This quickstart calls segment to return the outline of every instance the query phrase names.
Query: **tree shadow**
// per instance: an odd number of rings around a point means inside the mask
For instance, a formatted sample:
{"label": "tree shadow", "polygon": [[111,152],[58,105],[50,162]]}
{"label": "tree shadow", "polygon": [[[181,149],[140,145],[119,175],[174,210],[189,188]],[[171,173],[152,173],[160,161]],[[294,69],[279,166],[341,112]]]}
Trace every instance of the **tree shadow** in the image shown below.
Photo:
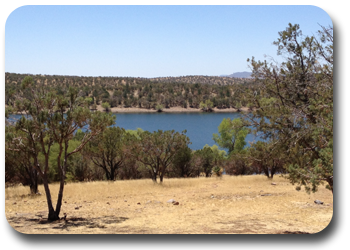
{"label": "tree shadow", "polygon": [[51,227],[54,229],[59,229],[63,230],[65,229],[67,230],[72,227],[76,227],[97,228],[107,228],[106,224],[107,225],[116,224],[122,223],[130,218],[125,217],[105,216],[104,217],[90,218],[74,217],[64,220],[60,220],[63,222],[56,225],[58,226]]}
{"label": "tree shadow", "polygon": [[[46,219],[40,218],[30,218],[20,216],[22,217],[12,217],[8,218],[8,221],[14,224],[17,229],[23,227],[23,223],[25,226],[46,225],[50,226],[50,228],[60,230],[65,230],[69,231],[71,227],[72,228],[80,227],[93,228],[100,228],[102,229],[107,228],[107,225],[118,224],[124,222],[130,218],[124,217],[106,216],[93,218],[73,217],[68,218],[55,221],[50,221]],[[44,230],[46,228],[34,228],[36,229],[40,229]]]}

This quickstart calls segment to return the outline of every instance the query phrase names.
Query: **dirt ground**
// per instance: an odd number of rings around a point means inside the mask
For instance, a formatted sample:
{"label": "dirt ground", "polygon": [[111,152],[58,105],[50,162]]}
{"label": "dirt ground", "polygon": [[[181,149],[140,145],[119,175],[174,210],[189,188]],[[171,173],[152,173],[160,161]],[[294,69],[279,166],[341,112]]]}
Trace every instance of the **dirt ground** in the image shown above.
{"label": "dirt ground", "polygon": [[[153,184],[151,180],[139,180],[108,182],[69,183],[65,186],[63,202],[60,217],[66,214],[66,218],[59,221],[47,222],[47,207],[43,187],[39,187],[42,195],[29,196],[29,187],[10,187],[5,189],[5,211],[8,222],[18,232],[28,234],[311,234],[320,232],[331,222],[333,211],[333,194],[322,186],[317,193],[308,195],[304,190],[298,191],[284,178],[277,176],[270,180],[263,176],[249,176],[239,177],[225,176],[221,178],[165,179],[163,185]],[[58,190],[58,184],[50,184],[54,204],[56,199]],[[321,205],[313,203],[317,199],[325,203]],[[179,204],[167,202],[171,199],[175,200]]]}

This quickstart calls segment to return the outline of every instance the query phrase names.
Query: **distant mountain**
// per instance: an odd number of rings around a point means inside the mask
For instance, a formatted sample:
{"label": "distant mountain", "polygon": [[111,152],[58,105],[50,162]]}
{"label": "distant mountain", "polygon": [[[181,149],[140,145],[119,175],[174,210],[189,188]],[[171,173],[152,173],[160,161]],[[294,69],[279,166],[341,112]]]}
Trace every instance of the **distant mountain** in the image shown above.
{"label": "distant mountain", "polygon": [[228,75],[224,75],[227,77],[240,78],[251,78],[251,74],[253,73],[249,72],[243,71],[245,72],[236,72],[232,74]]}

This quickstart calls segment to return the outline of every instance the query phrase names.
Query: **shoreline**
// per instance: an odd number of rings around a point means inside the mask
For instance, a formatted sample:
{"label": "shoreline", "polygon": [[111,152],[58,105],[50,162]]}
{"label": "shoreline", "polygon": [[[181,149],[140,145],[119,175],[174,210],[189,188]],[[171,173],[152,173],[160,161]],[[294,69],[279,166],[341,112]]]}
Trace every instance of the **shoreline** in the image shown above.
{"label": "shoreline", "polygon": [[[112,107],[114,108],[110,108],[110,112],[113,113],[157,113],[157,111],[153,109],[139,108],[132,107],[128,108]],[[207,113],[198,108],[189,108],[175,107],[171,107],[169,108],[165,108],[160,112],[158,113]],[[238,110],[233,108],[229,108],[223,109],[213,108],[213,111],[208,113],[234,113],[238,112]],[[241,107],[241,112],[250,112],[248,108],[247,107],[243,107],[242,109]],[[98,112],[99,111],[104,111],[104,110],[99,104],[97,107]]]}
{"label": "shoreline", "polygon": [[[223,109],[213,108],[213,112],[205,112],[202,110],[198,108],[191,108],[175,107],[171,107],[169,108],[165,108],[160,112],[159,113],[236,113],[239,111],[238,110],[234,108],[227,108]],[[109,112],[114,113],[158,113],[156,110],[152,109],[140,108],[132,107],[128,108],[115,107],[111,108]],[[246,113],[250,112],[248,107],[242,107],[240,112]],[[104,112],[104,110],[101,105],[98,105],[96,110],[99,111]],[[15,112],[17,113],[12,113],[15,114],[25,114],[25,112]]]}

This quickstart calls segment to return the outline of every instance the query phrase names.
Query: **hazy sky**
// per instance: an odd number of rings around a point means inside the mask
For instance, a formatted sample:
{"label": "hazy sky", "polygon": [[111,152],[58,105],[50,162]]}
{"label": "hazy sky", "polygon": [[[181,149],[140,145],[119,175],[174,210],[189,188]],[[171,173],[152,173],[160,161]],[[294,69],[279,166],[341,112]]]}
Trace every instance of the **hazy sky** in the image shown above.
{"label": "hazy sky", "polygon": [[265,54],[277,59],[276,48],[272,43],[278,38],[278,32],[284,30],[289,23],[299,24],[304,35],[316,34],[320,28],[319,24],[325,26],[332,25],[332,21],[326,12],[316,6],[24,6],[13,11],[7,19],[5,30],[5,72],[19,73],[92,76],[121,76],[144,77],[198,75],[219,75],[250,70],[246,60],[252,57],[263,60]]}

